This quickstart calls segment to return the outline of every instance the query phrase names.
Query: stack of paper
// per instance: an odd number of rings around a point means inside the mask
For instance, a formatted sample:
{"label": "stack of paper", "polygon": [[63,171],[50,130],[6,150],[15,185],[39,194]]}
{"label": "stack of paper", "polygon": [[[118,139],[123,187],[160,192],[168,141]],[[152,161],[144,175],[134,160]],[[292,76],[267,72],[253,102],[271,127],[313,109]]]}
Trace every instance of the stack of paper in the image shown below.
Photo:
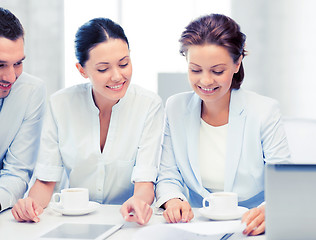
{"label": "stack of paper", "polygon": [[191,240],[195,239],[222,240],[244,239],[245,237],[242,233],[246,226],[245,224],[242,224],[239,219],[238,221],[227,221],[205,222],[180,223],[174,224],[158,224],[144,227],[135,233],[133,240],[163,240],[172,239]]}

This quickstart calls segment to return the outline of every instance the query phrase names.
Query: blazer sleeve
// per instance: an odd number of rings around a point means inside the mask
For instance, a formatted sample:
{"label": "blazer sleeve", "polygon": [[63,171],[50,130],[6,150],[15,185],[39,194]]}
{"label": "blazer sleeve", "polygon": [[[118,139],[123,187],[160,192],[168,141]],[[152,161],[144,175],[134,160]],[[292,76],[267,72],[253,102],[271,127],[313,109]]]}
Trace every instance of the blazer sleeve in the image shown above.
{"label": "blazer sleeve", "polygon": [[166,112],[163,140],[162,146],[160,163],[158,177],[156,184],[156,199],[157,197],[156,207],[159,207],[169,200],[174,198],[178,198],[183,200],[187,200],[185,196],[185,192],[184,181],[179,171],[175,157],[170,129],[168,118],[168,114]]}
{"label": "blazer sleeve", "polygon": [[285,130],[282,121],[279,105],[276,101],[271,107],[270,111],[268,111],[263,120],[261,126],[261,136],[263,153],[264,161],[271,163],[286,163],[290,162],[290,153],[287,140]]}

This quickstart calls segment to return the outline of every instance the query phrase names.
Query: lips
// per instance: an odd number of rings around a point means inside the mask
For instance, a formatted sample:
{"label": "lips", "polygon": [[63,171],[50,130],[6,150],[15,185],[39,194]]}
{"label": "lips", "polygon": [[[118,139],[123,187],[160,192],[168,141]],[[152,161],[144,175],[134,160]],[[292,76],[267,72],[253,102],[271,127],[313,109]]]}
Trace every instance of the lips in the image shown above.
{"label": "lips", "polygon": [[111,86],[105,86],[108,88],[114,91],[120,91],[123,87],[126,82],[125,80],[123,83]]}
{"label": "lips", "polygon": [[5,84],[4,83],[0,83],[0,89],[6,91],[11,89],[12,85],[11,83]]}
{"label": "lips", "polygon": [[207,88],[199,86],[198,87],[201,91],[202,92],[208,94],[213,93],[218,89],[220,88],[218,86],[213,88]]}

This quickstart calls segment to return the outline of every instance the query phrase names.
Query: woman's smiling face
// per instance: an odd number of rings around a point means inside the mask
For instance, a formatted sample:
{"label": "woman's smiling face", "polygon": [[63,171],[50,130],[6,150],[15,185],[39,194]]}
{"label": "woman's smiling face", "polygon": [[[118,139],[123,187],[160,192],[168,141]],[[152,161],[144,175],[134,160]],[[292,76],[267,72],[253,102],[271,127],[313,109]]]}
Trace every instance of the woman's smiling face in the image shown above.
{"label": "woman's smiling face", "polygon": [[200,97],[204,103],[215,103],[219,101],[229,99],[230,95],[230,90],[232,82],[233,75],[238,72],[240,66],[241,60],[235,63],[229,53],[224,47],[212,44],[206,44],[202,45],[193,45],[189,47],[187,52],[188,70],[188,75],[190,84],[192,88]]}
{"label": "woman's smiling face", "polygon": [[89,78],[93,86],[93,94],[96,101],[100,100],[101,101],[108,100],[115,103],[124,96],[130,83],[132,72],[132,66],[129,53],[129,49],[127,43],[120,39],[114,39],[110,38],[108,41],[100,43],[91,49],[89,53],[89,58],[81,70],[78,68],[80,72],[85,78]]}

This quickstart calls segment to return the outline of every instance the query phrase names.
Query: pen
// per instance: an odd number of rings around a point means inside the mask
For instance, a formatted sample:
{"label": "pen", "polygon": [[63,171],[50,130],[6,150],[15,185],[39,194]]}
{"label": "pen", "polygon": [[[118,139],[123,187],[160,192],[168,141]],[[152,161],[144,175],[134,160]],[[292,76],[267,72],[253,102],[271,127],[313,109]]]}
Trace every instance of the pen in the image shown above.
{"label": "pen", "polygon": [[220,240],[226,240],[231,237],[234,233],[228,233],[224,235],[223,236]]}

